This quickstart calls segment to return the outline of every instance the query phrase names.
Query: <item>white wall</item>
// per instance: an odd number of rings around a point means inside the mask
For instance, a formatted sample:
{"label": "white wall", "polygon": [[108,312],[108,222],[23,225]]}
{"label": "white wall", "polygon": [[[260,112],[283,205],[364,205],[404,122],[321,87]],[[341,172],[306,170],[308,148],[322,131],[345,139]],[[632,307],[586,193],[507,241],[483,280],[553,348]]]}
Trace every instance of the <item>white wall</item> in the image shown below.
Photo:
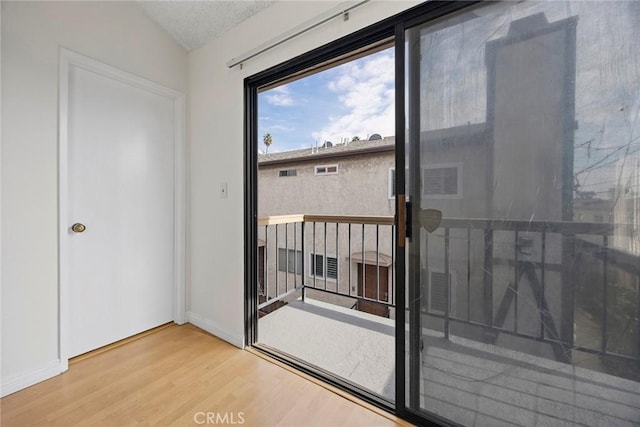
{"label": "white wall", "polygon": [[[225,64],[229,60],[339,4],[332,1],[286,1],[277,3],[239,25],[223,36],[189,55],[189,75],[191,150],[190,156],[191,226],[191,303],[189,319],[193,323],[239,346],[243,345],[243,285],[244,275],[243,244],[243,79],[249,76],[395,14],[417,3],[400,1],[372,1],[351,12],[349,21],[335,19],[246,63],[243,68],[228,69]],[[218,195],[220,182],[228,182],[228,198],[222,200]]]}
{"label": "white wall", "polygon": [[2,6],[2,188],[2,278],[1,304],[2,314],[1,361],[2,394],[6,394],[59,372],[58,347],[57,154],[57,120],[59,47],[65,47],[130,72],[183,92],[187,91],[187,52],[163,30],[144,15],[136,4],[123,2],[3,2]]}

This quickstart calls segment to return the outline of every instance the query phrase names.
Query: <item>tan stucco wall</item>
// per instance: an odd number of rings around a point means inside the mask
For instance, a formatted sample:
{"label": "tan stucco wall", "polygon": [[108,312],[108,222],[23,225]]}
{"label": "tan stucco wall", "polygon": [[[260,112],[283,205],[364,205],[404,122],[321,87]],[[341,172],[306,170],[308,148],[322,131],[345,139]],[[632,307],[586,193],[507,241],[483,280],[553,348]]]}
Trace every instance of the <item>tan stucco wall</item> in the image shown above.
{"label": "tan stucco wall", "polygon": [[[309,214],[360,215],[394,215],[394,199],[389,199],[388,190],[389,169],[394,168],[395,154],[392,150],[388,152],[360,155],[331,159],[306,160],[301,162],[264,166],[259,166],[258,187],[258,213],[259,217],[275,215],[304,213]],[[315,176],[315,165],[339,164],[339,172],[335,175]],[[297,169],[297,177],[279,177],[279,170]]]}

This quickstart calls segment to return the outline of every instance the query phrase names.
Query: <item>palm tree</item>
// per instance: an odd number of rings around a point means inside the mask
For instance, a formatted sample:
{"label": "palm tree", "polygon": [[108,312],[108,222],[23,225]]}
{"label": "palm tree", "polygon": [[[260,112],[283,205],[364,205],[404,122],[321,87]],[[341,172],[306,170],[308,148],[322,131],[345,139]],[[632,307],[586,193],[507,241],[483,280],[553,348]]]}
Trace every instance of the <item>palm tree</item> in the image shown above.
{"label": "palm tree", "polygon": [[263,142],[266,147],[265,153],[268,153],[268,149],[269,147],[272,143],[273,142],[272,137],[270,133],[266,133],[263,138]]}
{"label": "palm tree", "polygon": [[360,140],[359,136],[353,136],[351,142],[359,141]]}

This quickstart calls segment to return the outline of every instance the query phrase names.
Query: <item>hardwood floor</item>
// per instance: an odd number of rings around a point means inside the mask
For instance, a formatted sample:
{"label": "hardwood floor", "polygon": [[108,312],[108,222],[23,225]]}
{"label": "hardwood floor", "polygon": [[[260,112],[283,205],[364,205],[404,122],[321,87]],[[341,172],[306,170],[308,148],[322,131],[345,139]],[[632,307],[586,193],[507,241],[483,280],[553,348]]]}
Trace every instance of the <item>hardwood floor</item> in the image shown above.
{"label": "hardwood floor", "polygon": [[351,401],[303,377],[247,351],[240,350],[190,325],[172,325],[136,340],[76,361],[66,373],[6,397],[0,400],[0,423],[3,427],[48,425],[71,426],[114,426],[137,425],[162,426],[216,425],[272,426],[387,426],[407,424],[387,414],[377,413]]}

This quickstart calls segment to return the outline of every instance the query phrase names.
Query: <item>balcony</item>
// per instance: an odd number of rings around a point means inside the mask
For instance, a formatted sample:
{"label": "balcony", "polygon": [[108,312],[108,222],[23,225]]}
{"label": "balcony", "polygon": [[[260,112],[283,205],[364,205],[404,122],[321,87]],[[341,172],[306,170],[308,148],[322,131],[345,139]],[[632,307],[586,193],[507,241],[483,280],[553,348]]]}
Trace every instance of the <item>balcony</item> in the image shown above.
{"label": "balcony", "polygon": [[[607,224],[459,219],[445,218],[435,233],[417,232],[406,254],[410,257],[420,250],[419,267],[407,272],[407,277],[420,283],[420,294],[407,293],[414,304],[405,303],[407,340],[415,339],[418,364],[408,370],[407,383],[416,385],[420,397],[413,405],[464,425],[522,424],[527,425],[598,424],[637,425],[640,421],[640,361],[638,255],[624,249],[619,237],[626,226]],[[259,310],[258,342],[311,364],[391,401],[395,398],[395,264],[393,217],[290,215],[259,219]],[[420,316],[409,316],[416,309]]]}

